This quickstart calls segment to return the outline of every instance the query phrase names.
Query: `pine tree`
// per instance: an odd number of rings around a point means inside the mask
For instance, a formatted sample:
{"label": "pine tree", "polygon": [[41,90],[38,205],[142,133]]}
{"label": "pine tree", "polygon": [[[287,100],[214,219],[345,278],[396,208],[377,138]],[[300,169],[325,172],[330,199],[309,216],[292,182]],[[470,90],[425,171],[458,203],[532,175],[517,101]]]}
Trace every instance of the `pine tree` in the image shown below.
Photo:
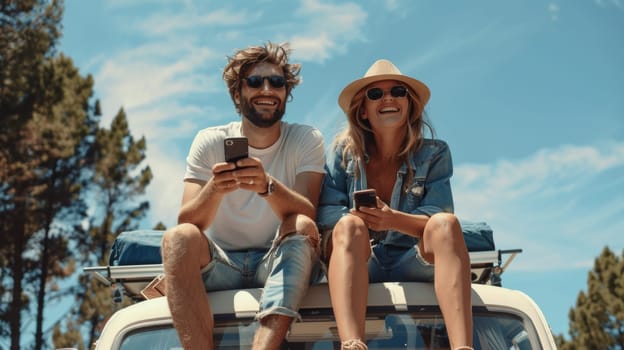
{"label": "pine tree", "polygon": [[68,243],[74,233],[73,226],[78,225],[85,215],[85,208],[80,198],[84,182],[97,123],[89,104],[93,83],[90,77],[81,77],[69,58],[55,55],[54,47],[60,35],[60,24],[63,8],[62,1],[28,0],[4,0],[0,4],[0,238],[3,243],[0,247],[0,276],[3,282],[1,291],[7,302],[0,303],[1,328],[4,335],[10,335],[12,349],[19,349],[25,309],[33,311],[31,301],[35,301],[34,309],[35,325],[34,349],[43,347],[43,313],[49,296],[58,297],[56,281],[69,275],[73,270],[72,250]]}
{"label": "pine tree", "polygon": [[601,349],[614,350],[624,349],[624,249],[619,257],[612,252],[609,248],[605,247],[600,255],[595,261],[593,270],[588,274],[588,293],[581,291],[578,296],[575,308],[569,311],[570,326],[569,334],[571,339],[567,341],[563,336],[558,336],[557,341],[561,350]]}
{"label": "pine tree", "polygon": [[7,131],[18,130],[31,119],[34,107],[46,92],[40,85],[43,66],[47,59],[53,57],[55,53],[54,48],[60,36],[60,23],[62,16],[63,6],[62,1],[28,0],[2,0],[0,4],[0,130],[4,131],[0,135],[0,179],[5,177],[11,170],[9,166],[10,155],[6,148],[18,140],[21,134]]}
{"label": "pine tree", "polygon": [[82,337],[79,325],[72,321],[68,321],[65,326],[66,326],[66,330],[63,332],[59,324],[54,325],[53,333],[52,337],[56,348],[75,348],[79,350],[86,350]]}
{"label": "pine tree", "polygon": [[[148,202],[140,199],[152,178],[150,167],[141,165],[145,159],[146,143],[144,138],[135,141],[129,129],[125,112],[122,108],[113,120],[109,130],[103,129],[98,130],[96,140],[95,157],[96,161],[92,186],[92,192],[95,210],[86,236],[84,254],[82,260],[85,265],[106,265],[113,241],[122,232],[135,229],[149,208]],[[88,275],[81,275],[77,304],[79,305],[65,327],[71,333],[71,324],[81,324],[88,344],[92,344],[97,338],[105,320],[120,306],[113,304],[111,290]],[[76,342],[69,344],[58,326],[58,336],[54,340],[55,346],[76,346]]]}
{"label": "pine tree", "polygon": [[[56,281],[71,275],[74,269],[73,253],[69,243],[76,238],[74,229],[86,216],[86,208],[81,196],[89,166],[89,153],[93,145],[96,121],[88,111],[88,100],[92,92],[90,78],[82,78],[67,58],[61,56],[46,63],[46,83],[51,94],[60,91],[57,96],[48,96],[40,103],[35,106],[31,119],[17,130],[23,137],[13,145],[10,151],[14,156],[9,164],[13,171],[6,176],[3,183],[6,189],[4,206],[0,218],[7,227],[20,234],[7,236],[7,258],[15,263],[8,268],[13,284],[13,299],[9,307],[8,322],[16,328],[21,322],[19,310],[28,306],[27,301],[35,301],[35,350],[43,347],[43,328],[44,312],[48,291],[56,286]],[[15,328],[11,328],[12,347],[18,348],[19,333],[14,333]]]}
{"label": "pine tree", "polygon": [[[40,219],[43,228],[33,237],[40,247],[38,265],[32,272],[37,281],[37,302],[35,344],[35,349],[42,349],[44,338],[43,322],[46,300],[49,289],[55,288],[57,279],[69,277],[74,271],[74,242],[78,241],[80,230],[75,230],[82,220],[87,217],[86,205],[83,200],[84,190],[88,182],[92,159],[91,154],[94,146],[95,132],[97,128],[97,116],[90,114],[88,101],[92,94],[92,81],[90,77],[83,78],[73,66],[71,60],[61,55],[58,59],[54,59],[50,68],[50,78],[58,80],[49,82],[48,86],[62,86],[62,99],[58,102],[50,105],[46,114],[48,122],[42,122],[38,116],[34,120],[38,129],[37,133],[45,136],[41,168],[38,178],[42,185],[39,197],[42,204]],[[63,297],[60,292],[55,297]]]}
{"label": "pine tree", "polygon": [[21,318],[21,312],[28,304],[28,297],[23,294],[24,271],[28,263],[20,256],[27,244],[27,228],[24,224],[24,214],[28,203],[14,199],[24,199],[23,188],[21,193],[15,184],[22,180],[27,180],[28,174],[18,174],[24,167],[15,164],[23,159],[20,151],[13,146],[23,137],[23,126],[32,119],[34,110],[43,93],[40,86],[40,77],[44,61],[52,55],[54,46],[60,34],[59,29],[61,5],[56,1],[49,4],[39,1],[3,0],[0,4],[0,239],[3,243],[0,247],[0,292],[4,299],[0,306],[0,337],[10,336],[12,349],[19,348]]}

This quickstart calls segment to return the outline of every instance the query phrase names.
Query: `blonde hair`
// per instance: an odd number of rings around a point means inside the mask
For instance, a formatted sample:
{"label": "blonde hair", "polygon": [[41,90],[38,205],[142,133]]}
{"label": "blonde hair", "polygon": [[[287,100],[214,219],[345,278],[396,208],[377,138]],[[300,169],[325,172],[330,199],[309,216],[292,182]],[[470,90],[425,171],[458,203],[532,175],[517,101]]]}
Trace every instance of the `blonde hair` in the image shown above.
{"label": "blonde hair", "polygon": [[[349,107],[349,111],[347,115],[347,125],[336,137],[333,143],[333,148],[336,149],[340,144],[344,145],[342,152],[342,165],[345,169],[347,165],[347,159],[351,158],[358,163],[363,162],[368,151],[367,146],[374,145],[375,143],[374,133],[368,120],[361,118],[362,113],[366,97],[365,94],[367,86],[357,92],[352,99]],[[407,86],[408,94],[407,96],[409,104],[408,114],[407,131],[399,149],[398,157],[401,163],[405,162],[410,153],[415,153],[420,150],[424,142],[424,136],[427,129],[430,133],[434,137],[434,130],[427,118],[420,100],[415,92]],[[408,167],[408,180],[404,184],[409,184],[414,175],[411,167]],[[355,167],[356,171],[355,177],[359,177],[359,167]]]}

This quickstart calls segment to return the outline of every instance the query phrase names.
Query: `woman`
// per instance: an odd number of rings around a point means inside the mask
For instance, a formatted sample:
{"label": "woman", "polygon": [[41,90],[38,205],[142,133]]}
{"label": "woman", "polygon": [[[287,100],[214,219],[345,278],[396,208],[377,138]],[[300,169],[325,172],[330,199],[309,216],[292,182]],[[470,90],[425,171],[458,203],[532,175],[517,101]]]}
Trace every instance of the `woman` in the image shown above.
{"label": "woman", "polygon": [[[470,263],[460,224],[453,212],[453,202],[449,178],[452,174],[452,162],[449,148],[443,141],[424,138],[425,127],[431,128],[423,119],[423,111],[430,95],[429,89],[420,81],[404,75],[388,60],[378,60],[369,68],[364,77],[346,85],[339,97],[339,104],[347,116],[348,122],[343,132],[338,135],[328,156],[327,171],[320,202],[318,220],[320,228],[327,232],[323,237],[323,258],[328,265],[328,280],[332,303],[343,349],[367,349],[364,339],[368,283],[390,281],[433,281],[437,298],[445,321],[452,349],[472,349],[472,316],[470,294]],[[376,190],[376,207],[354,210],[352,192],[368,188]]]}

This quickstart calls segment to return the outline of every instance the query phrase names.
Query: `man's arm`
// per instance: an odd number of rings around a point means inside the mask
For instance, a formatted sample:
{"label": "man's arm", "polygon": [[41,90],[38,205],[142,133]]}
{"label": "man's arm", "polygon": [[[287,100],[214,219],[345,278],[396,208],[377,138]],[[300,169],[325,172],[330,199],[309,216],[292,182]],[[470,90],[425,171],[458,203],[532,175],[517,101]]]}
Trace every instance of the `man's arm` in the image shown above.
{"label": "man's arm", "polygon": [[273,193],[269,196],[265,198],[275,213],[282,221],[291,214],[303,214],[314,220],[316,217],[316,210],[320,193],[320,189],[324,174],[313,172],[303,172],[296,176],[294,187],[291,189],[280,182],[273,178],[273,182],[275,186]]}
{"label": "man's arm", "polygon": [[222,199],[225,194],[238,189],[237,181],[232,172],[235,167],[232,163],[217,163],[212,169],[214,176],[207,181],[192,179],[185,180],[182,202],[182,206],[179,212],[178,219],[178,224],[185,223],[189,223],[193,224],[203,231],[212,223]]}

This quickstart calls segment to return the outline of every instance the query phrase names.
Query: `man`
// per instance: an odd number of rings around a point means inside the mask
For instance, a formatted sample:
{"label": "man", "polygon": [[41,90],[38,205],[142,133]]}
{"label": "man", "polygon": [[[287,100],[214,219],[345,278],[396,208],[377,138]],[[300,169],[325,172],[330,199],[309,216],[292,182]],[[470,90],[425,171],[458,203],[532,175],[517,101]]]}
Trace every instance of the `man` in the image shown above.
{"label": "man", "polygon": [[[185,349],[212,349],[214,324],[206,291],[264,286],[258,319],[260,324],[253,341],[253,349],[277,349],[284,338],[292,320],[299,317],[298,309],[310,283],[311,272],[318,259],[318,233],[314,220],[324,172],[324,143],[320,132],[315,128],[281,121],[292,90],[299,82],[300,64],[288,64],[288,45],[269,44],[240,50],[229,58],[223,74],[236,109],[243,120],[201,130],[193,142],[188,156],[182,205],[178,219],[179,225],[165,233],[162,246],[168,302],[176,329]],[[224,161],[224,139],[238,136],[248,137],[250,156],[230,163]]]}

